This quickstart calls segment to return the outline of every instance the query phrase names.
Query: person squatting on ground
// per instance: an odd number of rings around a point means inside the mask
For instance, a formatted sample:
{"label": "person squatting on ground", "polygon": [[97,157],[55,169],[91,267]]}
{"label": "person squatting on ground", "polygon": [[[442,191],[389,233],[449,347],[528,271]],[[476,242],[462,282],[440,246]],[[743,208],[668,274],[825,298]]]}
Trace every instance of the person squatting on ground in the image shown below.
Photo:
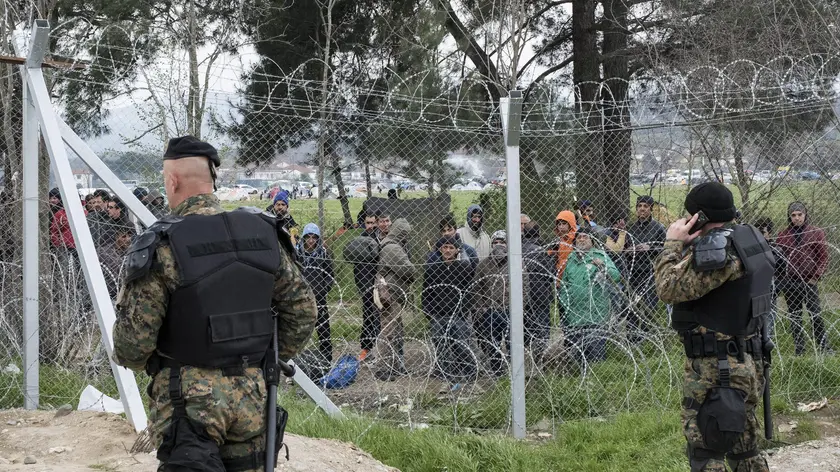
{"label": "person squatting on ground", "polygon": [[218,156],[215,148],[190,136],[171,139],[164,155],[164,183],[172,214],[154,224],[134,242],[126,258],[126,272],[116,304],[117,318],[114,328],[114,362],[131,369],[145,369],[152,379],[148,389],[150,428],[162,471],[264,471],[266,386],[261,365],[268,356],[274,330],[273,313],[277,315],[278,354],[281,361],[293,357],[310,337],[316,321],[315,297],[294,262],[294,248],[287,232],[271,216],[252,210],[223,211],[213,189]]}
{"label": "person squatting on ground", "polygon": [[430,325],[429,332],[435,352],[435,374],[456,386],[460,383],[475,379],[476,369],[475,358],[470,348],[472,330],[468,318],[470,299],[469,288],[472,282],[474,271],[469,256],[464,252],[462,242],[454,235],[440,237],[435,246],[437,257],[429,259],[425,267],[422,295],[422,306]]}
{"label": "person squatting on ground", "polygon": [[803,326],[803,304],[811,315],[814,338],[818,349],[824,352],[832,352],[822,316],[818,283],[828,268],[828,249],[824,232],[811,224],[807,208],[802,202],[792,202],[788,208],[788,218],[789,226],[779,233],[777,243],[788,263],[784,285],[784,292],[789,314],[796,355],[804,354],[805,347],[805,336]]}
{"label": "person squatting on ground", "polygon": [[604,250],[593,247],[594,231],[591,227],[583,226],[577,232],[575,238],[575,249],[568,259],[564,273],[559,295],[559,300],[564,308],[564,324],[565,342],[579,365],[602,361],[606,358],[606,336],[610,314],[611,293],[620,276],[619,271]]}
{"label": "person squatting on ground", "polygon": [[379,263],[377,273],[377,291],[380,304],[380,317],[381,331],[377,343],[378,360],[379,368],[373,373],[378,380],[392,381],[406,373],[403,348],[404,330],[402,315],[409,296],[412,284],[415,278],[415,269],[405,249],[411,232],[411,225],[401,217],[390,226],[388,234],[381,243]]}
{"label": "person squatting on ground", "polygon": [[327,296],[335,284],[334,264],[332,254],[323,244],[319,227],[313,223],[308,223],[304,227],[300,240],[297,245],[297,256],[303,268],[302,273],[304,278],[314,293],[317,306],[317,313],[316,332],[318,336],[319,353],[328,366],[332,361],[332,347],[330,323]]}
{"label": "person squatting on ground", "polygon": [[[682,422],[692,472],[726,472],[726,459],[734,472],[765,472],[770,469],[757,447],[758,422],[755,411],[764,387],[762,354],[761,325],[769,312],[772,298],[772,283],[775,261],[770,247],[755,227],[733,223],[736,213],[732,193],[721,183],[709,182],[694,187],[685,198],[685,208],[692,217],[677,220],[668,229],[663,251],[655,263],[656,294],[667,303],[673,303],[672,328],[680,334],[687,356],[684,373]],[[699,230],[695,227],[700,211],[709,219]]]}

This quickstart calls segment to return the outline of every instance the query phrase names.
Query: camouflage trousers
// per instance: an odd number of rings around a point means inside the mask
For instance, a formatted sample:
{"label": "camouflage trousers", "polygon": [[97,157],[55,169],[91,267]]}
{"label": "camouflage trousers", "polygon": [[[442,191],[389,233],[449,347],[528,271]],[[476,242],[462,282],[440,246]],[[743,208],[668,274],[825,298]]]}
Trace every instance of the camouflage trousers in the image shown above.
{"label": "camouflage trousers", "polygon": [[[746,393],[746,424],[742,433],[731,450],[726,453],[727,460],[733,472],[770,472],[765,458],[760,454],[739,460],[738,456],[757,449],[757,440],[760,429],[756,413],[756,408],[763,392],[763,373],[760,360],[756,361],[751,355],[745,353],[743,363],[737,357],[727,356],[730,367],[730,386]],[[685,398],[693,400],[695,405],[702,405],[705,400],[709,389],[719,385],[718,359],[714,357],[686,359],[685,365],[683,393]],[[698,411],[687,407],[682,409],[682,423],[687,441],[689,458],[692,472],[726,472],[726,461],[721,458],[709,458],[703,452],[707,447],[697,421]]]}
{"label": "camouflage trousers", "polygon": [[[190,419],[204,426],[209,436],[218,445],[222,461],[250,456],[265,449],[265,404],[267,393],[262,371],[258,368],[247,368],[244,376],[224,376],[220,369],[206,369],[187,366],[181,368],[181,392],[184,399],[187,415]],[[160,445],[171,424],[173,409],[169,396],[169,368],[164,368],[153,379],[149,417],[154,444]],[[260,456],[258,468],[244,469],[248,472],[263,472],[264,459]]]}

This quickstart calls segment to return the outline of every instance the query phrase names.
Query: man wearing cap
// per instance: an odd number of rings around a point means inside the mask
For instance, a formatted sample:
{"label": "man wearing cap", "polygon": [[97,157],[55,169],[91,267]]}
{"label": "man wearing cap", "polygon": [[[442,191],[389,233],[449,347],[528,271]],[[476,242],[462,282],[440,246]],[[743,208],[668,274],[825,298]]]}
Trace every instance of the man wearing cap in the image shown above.
{"label": "man wearing cap", "polygon": [[289,212],[289,193],[285,190],[281,190],[274,196],[272,204],[267,209],[268,212],[274,214],[281,223],[284,228],[292,235],[292,241],[296,244],[298,225]]}
{"label": "man wearing cap", "polygon": [[688,444],[687,451],[692,472],[726,472],[726,460],[733,471],[768,471],[768,464],[757,448],[758,423],[755,412],[764,384],[760,327],[772,304],[772,280],[775,262],[770,246],[754,226],[734,224],[736,213],[732,193],[721,183],[709,182],[694,187],[686,197],[684,208],[693,216],[675,221],[668,229],[663,251],[655,262],[656,292],[663,301],[673,304],[672,326],[679,334],[687,356],[684,373],[682,424]]}
{"label": "man wearing cap", "polygon": [[294,250],[288,234],[273,217],[249,208],[225,213],[213,192],[218,155],[212,146],[192,136],[170,139],[164,158],[163,168],[165,188],[172,214],[155,223],[134,242],[125,258],[125,274],[117,301],[117,318],[114,328],[114,359],[118,364],[132,369],[145,369],[152,379],[148,392],[150,399],[150,426],[162,470],[241,471],[263,471],[265,444],[265,410],[266,390],[262,366],[271,345],[276,314],[279,359],[287,360],[299,351],[312,333],[316,317],[315,299],[294,261]]}

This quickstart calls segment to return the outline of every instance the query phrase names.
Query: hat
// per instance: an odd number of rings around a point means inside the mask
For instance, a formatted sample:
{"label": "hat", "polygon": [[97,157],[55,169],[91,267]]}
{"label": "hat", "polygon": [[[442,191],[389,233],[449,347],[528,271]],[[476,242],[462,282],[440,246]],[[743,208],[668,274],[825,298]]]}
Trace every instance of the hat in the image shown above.
{"label": "hat", "polygon": [[531,221],[525,225],[522,235],[523,238],[528,239],[539,239],[540,235],[540,227],[535,221]]}
{"label": "hat", "polygon": [[463,246],[459,238],[455,236],[442,236],[436,243],[435,248],[440,249],[444,245],[451,245],[459,249]]}
{"label": "hat", "polygon": [[149,201],[153,201],[159,198],[163,198],[163,195],[158,190],[154,189],[153,189],[148,192],[148,199]]}
{"label": "hat", "polygon": [[202,156],[208,158],[211,163],[216,167],[220,166],[220,160],[217,151],[213,146],[194,137],[188,135],[183,137],[171,138],[163,157],[164,160],[177,159],[188,157]]}
{"label": "hat", "polygon": [[579,209],[583,209],[588,208],[592,206],[592,202],[589,200],[583,199],[585,200],[581,200],[578,205]]}
{"label": "hat", "polygon": [[648,195],[641,195],[637,197],[637,199],[636,204],[645,203],[651,206],[655,203],[655,202],[652,196]]}
{"label": "hat", "polygon": [[137,199],[142,201],[142,200],[148,196],[148,192],[146,188],[142,187],[135,187],[132,192],[133,194]]}
{"label": "hat", "polygon": [[58,188],[54,188],[50,190],[48,194],[48,198],[56,197],[57,198],[60,200],[61,200],[61,196],[60,192]]}
{"label": "hat", "polygon": [[279,199],[279,201],[283,201],[286,205],[288,208],[289,204],[289,195],[287,191],[283,190],[283,191],[278,192],[275,196],[273,200],[273,204],[277,202]]}
{"label": "hat", "polygon": [[807,214],[807,208],[804,203],[797,201],[791,203],[788,207],[788,215],[795,211],[799,211],[803,213]]}
{"label": "hat", "polygon": [[718,222],[728,222],[734,220],[736,215],[736,210],[732,192],[722,184],[718,182],[706,182],[698,185],[691,189],[686,197],[684,207],[689,213],[693,215],[701,211],[708,217],[708,221],[713,223]]}
{"label": "hat", "polygon": [[500,239],[506,242],[507,242],[507,238],[506,231],[504,230],[498,230],[493,233],[491,238],[491,242]]}

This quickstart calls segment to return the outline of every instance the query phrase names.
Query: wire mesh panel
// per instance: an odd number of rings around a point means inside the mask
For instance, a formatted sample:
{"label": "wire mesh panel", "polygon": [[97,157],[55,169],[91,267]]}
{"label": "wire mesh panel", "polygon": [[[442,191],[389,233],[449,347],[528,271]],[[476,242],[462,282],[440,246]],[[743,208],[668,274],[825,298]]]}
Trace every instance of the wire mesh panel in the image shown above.
{"label": "wire mesh panel", "polygon": [[[635,411],[659,412],[680,407],[684,351],[669,322],[672,307],[657,298],[652,272],[670,223],[687,215],[683,205],[688,190],[699,182],[722,181],[734,194],[740,222],[754,224],[772,245],[778,262],[774,278],[773,333],[777,348],[772,395],[790,404],[840,394],[840,365],[833,349],[838,345],[838,196],[836,92],[831,88],[835,57],[809,61],[734,61],[725,65],[598,81],[548,81],[527,86],[522,113],[520,190],[522,254],[508,252],[506,165],[497,90],[489,93],[486,81],[443,73],[458,62],[442,55],[416,71],[389,70],[373,59],[361,66],[342,50],[327,69],[315,58],[291,65],[277,63],[264,49],[238,58],[222,46],[213,63],[190,69],[190,56],[174,46],[153,62],[144,55],[154,46],[133,36],[85,59],[85,72],[58,69],[50,75],[58,92],[78,99],[84,86],[106,84],[100,108],[58,100],[58,110],[141,202],[159,218],[171,212],[162,170],[162,154],[168,138],[191,133],[217,147],[221,160],[215,194],[226,210],[250,205],[277,216],[293,236],[299,265],[318,302],[318,322],[311,342],[295,361],[341,407],[371,420],[411,426],[506,431],[511,428],[510,258],[522,258],[523,305],[527,427],[546,430],[561,422]],[[45,152],[40,150],[40,273],[41,405],[77,404],[87,384],[116,397],[85,281]],[[0,408],[23,405],[21,104],[20,77],[10,65],[0,64],[2,190],[0,201]],[[125,251],[145,227],[72,151],[71,164],[97,250],[112,300],[117,296]]]}

